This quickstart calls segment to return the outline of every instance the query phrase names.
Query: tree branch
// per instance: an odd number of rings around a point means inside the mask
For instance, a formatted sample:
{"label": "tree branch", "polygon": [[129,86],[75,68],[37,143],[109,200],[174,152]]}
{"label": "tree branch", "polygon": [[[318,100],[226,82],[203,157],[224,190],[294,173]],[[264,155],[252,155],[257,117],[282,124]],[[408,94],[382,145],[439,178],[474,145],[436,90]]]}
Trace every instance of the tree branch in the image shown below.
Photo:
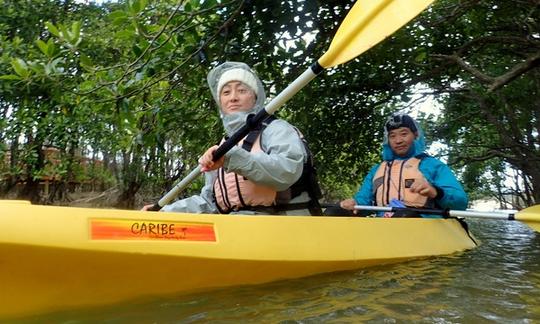
{"label": "tree branch", "polygon": [[540,66],[540,50],[538,52],[530,56],[523,62],[514,66],[509,72],[494,79],[494,80],[488,89],[488,92],[492,92],[496,90],[509,83],[523,74],[539,66]]}
{"label": "tree branch", "polygon": [[438,54],[434,54],[431,56],[439,60],[446,60],[454,62],[455,64],[459,66],[463,69],[471,74],[478,79],[483,83],[489,83],[487,84],[494,83],[495,79],[483,73],[469,64],[464,61],[461,57],[456,54],[448,55]]}
{"label": "tree branch", "polygon": [[520,76],[537,67],[540,66],[540,50],[534,54],[530,56],[524,61],[514,66],[511,70],[504,74],[497,77],[492,77],[482,72],[469,64],[459,56],[456,54],[449,55],[435,54],[431,56],[437,59],[451,61],[476,78],[481,82],[487,85],[488,92],[493,92],[516,79]]}

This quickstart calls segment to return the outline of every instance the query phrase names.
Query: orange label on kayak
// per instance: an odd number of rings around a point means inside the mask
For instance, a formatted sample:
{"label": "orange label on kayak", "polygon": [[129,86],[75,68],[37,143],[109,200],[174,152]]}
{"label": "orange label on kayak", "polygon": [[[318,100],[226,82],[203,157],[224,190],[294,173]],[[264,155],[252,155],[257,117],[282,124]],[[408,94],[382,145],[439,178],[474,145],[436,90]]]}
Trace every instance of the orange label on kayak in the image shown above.
{"label": "orange label on kayak", "polygon": [[120,220],[90,219],[90,235],[92,240],[166,240],[189,241],[216,241],[213,224],[195,223],[186,223],[149,220]]}

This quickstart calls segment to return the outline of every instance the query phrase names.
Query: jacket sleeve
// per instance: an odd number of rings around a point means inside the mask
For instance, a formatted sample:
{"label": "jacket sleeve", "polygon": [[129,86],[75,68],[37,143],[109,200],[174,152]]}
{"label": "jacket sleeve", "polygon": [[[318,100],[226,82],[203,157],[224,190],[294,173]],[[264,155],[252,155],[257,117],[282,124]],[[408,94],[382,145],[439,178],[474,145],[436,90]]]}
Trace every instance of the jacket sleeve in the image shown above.
{"label": "jacket sleeve", "polygon": [[436,187],[438,187],[442,192],[442,196],[435,199],[440,208],[458,210],[465,210],[468,205],[468,197],[461,184],[457,179],[455,175],[449,167],[444,163],[432,157],[424,158],[420,165],[420,171],[424,174],[429,182]]}
{"label": "jacket sleeve", "polygon": [[373,193],[373,178],[377,169],[378,169],[379,165],[373,166],[366,176],[361,186],[357,192],[354,196],[355,201],[359,205],[374,205],[374,201],[375,199]]}
{"label": "jacket sleeve", "polygon": [[285,121],[278,119],[269,124],[265,130],[261,133],[261,147],[264,152],[250,153],[238,146],[233,147],[225,156],[224,166],[227,172],[234,172],[256,183],[269,186],[279,191],[285,190],[295,183],[301,176],[306,155],[303,143],[295,129],[290,124]]}
{"label": "jacket sleeve", "polygon": [[211,172],[205,172],[205,184],[201,191],[200,195],[196,195],[183,199],[177,201],[171,204],[164,206],[160,211],[169,212],[201,213],[218,213],[216,206],[214,202],[213,189],[213,184],[217,174],[216,170]]}

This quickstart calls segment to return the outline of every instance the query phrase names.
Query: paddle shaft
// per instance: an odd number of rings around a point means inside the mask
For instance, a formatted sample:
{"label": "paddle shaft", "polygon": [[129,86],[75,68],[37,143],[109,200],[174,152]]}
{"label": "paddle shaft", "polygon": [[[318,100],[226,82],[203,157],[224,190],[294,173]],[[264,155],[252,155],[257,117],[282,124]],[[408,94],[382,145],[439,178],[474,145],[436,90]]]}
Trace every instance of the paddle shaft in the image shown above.
{"label": "paddle shaft", "polygon": [[[222,157],[251,131],[259,125],[268,117],[273,114],[287,102],[287,101],[324,70],[316,61],[290,84],[263,109],[256,114],[248,116],[246,123],[237,131],[218,147],[218,148],[213,154],[212,161],[217,161]],[[158,211],[170,202],[181,192],[195,179],[202,173],[200,164],[195,168],[181,181],[177,184],[165,195],[156,203],[147,210],[151,211]]]}
{"label": "paddle shaft", "polygon": [[357,210],[367,210],[384,212],[388,212],[409,211],[416,212],[422,214],[426,214],[441,215],[445,217],[456,217],[473,218],[494,219],[511,220],[515,220],[515,213],[491,212],[468,211],[454,210],[430,209],[407,207],[386,207],[376,206],[360,205],[356,205],[353,207]]}

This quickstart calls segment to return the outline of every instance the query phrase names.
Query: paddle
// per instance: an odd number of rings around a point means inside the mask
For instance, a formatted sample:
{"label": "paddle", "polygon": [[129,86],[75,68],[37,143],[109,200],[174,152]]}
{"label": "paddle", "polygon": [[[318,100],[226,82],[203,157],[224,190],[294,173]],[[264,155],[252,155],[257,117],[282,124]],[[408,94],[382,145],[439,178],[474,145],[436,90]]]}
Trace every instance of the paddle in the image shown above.
{"label": "paddle", "polygon": [[491,212],[471,211],[451,210],[429,209],[406,207],[385,207],[375,206],[357,205],[353,208],[357,210],[367,210],[383,212],[387,212],[410,211],[422,214],[428,214],[441,215],[444,217],[452,217],[475,218],[518,221],[523,222],[537,232],[540,232],[540,205],[536,205],[529,207],[517,212]]}
{"label": "paddle", "polygon": [[[330,45],[328,51],[271,101],[263,110],[249,118],[244,126],[223,143],[213,154],[213,161],[217,161],[253,129],[269,116],[273,114],[295,94],[320,73],[324,70],[344,63],[358,56],[384,39],[417,15],[427,7],[434,0],[358,0],[351,9],[340,26]],[[177,184],[163,197],[148,210],[157,211],[171,201],[190,183],[201,173],[201,166],[199,165]]]}

